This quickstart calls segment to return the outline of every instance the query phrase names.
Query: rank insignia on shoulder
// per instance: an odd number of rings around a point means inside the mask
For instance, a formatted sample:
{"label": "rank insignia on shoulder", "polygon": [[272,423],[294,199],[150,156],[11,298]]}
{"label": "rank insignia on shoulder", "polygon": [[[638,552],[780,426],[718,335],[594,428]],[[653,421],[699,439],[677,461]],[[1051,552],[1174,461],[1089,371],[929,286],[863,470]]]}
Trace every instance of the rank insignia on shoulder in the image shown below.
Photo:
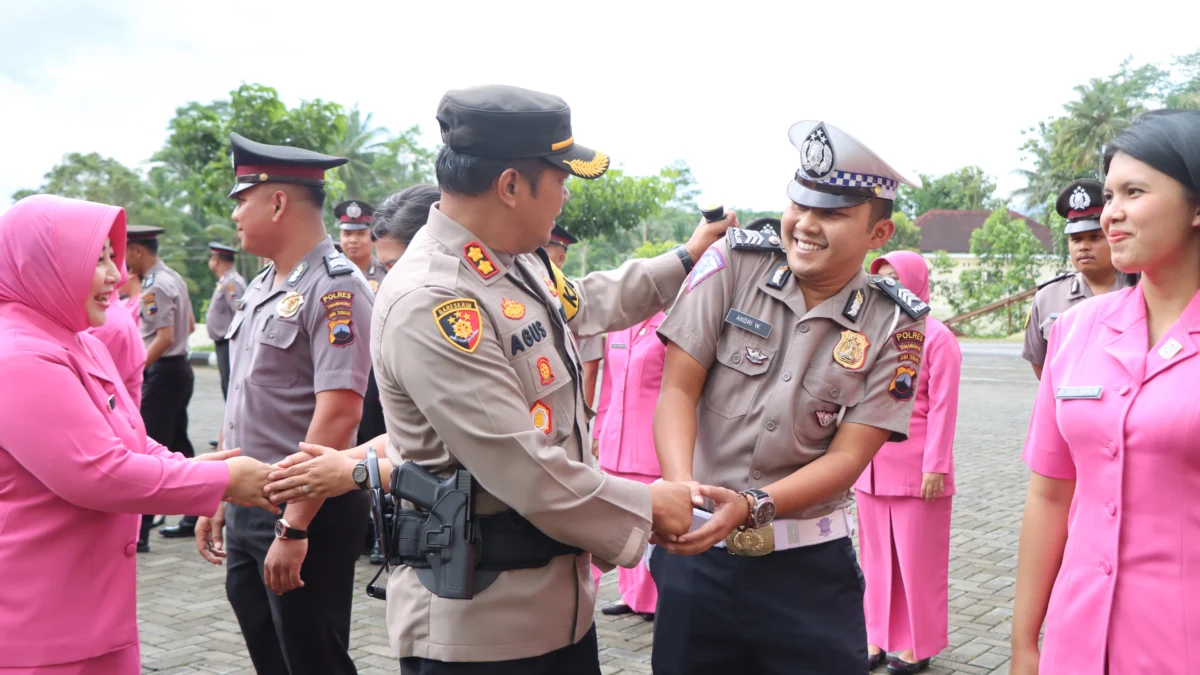
{"label": "rank insignia on shoulder", "polygon": [[776,290],[781,290],[787,283],[791,276],[790,269],[786,263],[774,269],[766,285]]}
{"label": "rank insignia on shoulder", "polygon": [[884,276],[874,279],[875,286],[884,292],[890,298],[912,319],[919,319],[930,313],[930,307],[916,295],[892,278]]}
{"label": "rank insignia on shoulder", "polygon": [[526,309],[523,303],[509,299],[502,299],[501,305],[503,314],[507,318],[515,320],[522,319],[525,315]]}
{"label": "rank insignia on shoulder", "polygon": [[342,347],[352,344],[355,340],[355,335],[352,324],[353,312],[353,293],[349,291],[333,291],[322,296],[321,301],[325,309],[329,330],[329,340],[332,345]]}
{"label": "rank insignia on shoulder", "polygon": [[463,252],[468,262],[480,275],[485,280],[490,278],[498,273],[498,269],[485,250],[482,245],[477,242],[473,241],[463,246]]}
{"label": "rank insignia on shoulder", "polygon": [[473,353],[479,344],[481,337],[482,321],[478,304],[474,299],[460,298],[442,303],[432,310],[439,330],[445,339],[457,348],[466,353]]}
{"label": "rank insignia on shoulder", "polygon": [[849,330],[843,330],[841,334],[841,338],[834,348],[834,361],[848,370],[860,370],[865,363],[866,353],[870,343],[864,334]]}
{"label": "rank insignia on shoulder", "polygon": [[295,286],[303,276],[308,267],[308,263],[305,261],[301,261],[300,263],[287,278],[286,283],[289,286]]}
{"label": "rank insignia on shoulder", "polygon": [[304,296],[294,290],[285,294],[277,304],[276,309],[277,315],[281,318],[289,318],[295,315],[305,302]]}
{"label": "rank insignia on shoulder", "polygon": [[899,401],[907,401],[912,399],[915,393],[917,372],[914,368],[907,365],[901,365],[897,367],[895,375],[889,386],[889,394],[895,399]]}
{"label": "rank insignia on shoulder", "polygon": [[340,254],[335,253],[324,256],[324,262],[329,276],[335,277],[353,273],[353,266],[347,258]]}
{"label": "rank insignia on shoulder", "polygon": [[770,252],[781,252],[781,241],[779,237],[773,234],[760,232],[738,228],[729,228],[726,235],[731,250],[744,250]]}
{"label": "rank insignia on shoulder", "polygon": [[153,286],[155,281],[155,273],[147,274],[143,280],[142,287],[144,289],[149,288]]}
{"label": "rank insignia on shoulder", "polygon": [[852,322],[856,322],[859,315],[865,302],[865,295],[862,289],[857,289],[852,292],[847,300],[842,313],[844,317]]}
{"label": "rank insignia on shoulder", "polygon": [[686,292],[689,293],[703,280],[720,270],[726,268],[726,263],[720,251],[714,247],[709,247],[701,257],[692,270],[686,286]]}
{"label": "rank insignia on shoulder", "polygon": [[548,406],[543,401],[539,400],[532,406],[530,410],[532,421],[535,427],[546,435],[550,435],[553,431],[552,412]]}

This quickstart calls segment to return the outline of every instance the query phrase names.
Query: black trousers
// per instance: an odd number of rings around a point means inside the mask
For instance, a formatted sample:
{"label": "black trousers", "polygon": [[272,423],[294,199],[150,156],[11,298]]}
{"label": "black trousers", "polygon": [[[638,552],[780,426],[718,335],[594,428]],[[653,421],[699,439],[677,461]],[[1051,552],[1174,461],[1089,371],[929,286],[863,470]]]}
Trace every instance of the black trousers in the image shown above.
{"label": "black trousers", "polygon": [[[194,457],[194,451],[188,436],[188,424],[187,409],[194,390],[194,373],[185,355],[160,358],[145,369],[142,390],[141,414],[148,436],[173,451],[188,457]],[[153,515],[143,515],[140,538],[144,541],[149,530]],[[192,517],[185,517],[190,523],[196,520]]]}
{"label": "black trousers", "polygon": [[262,509],[226,505],[227,595],[237,618],[256,672],[260,675],[344,675],[358,672],[348,653],[355,569],[369,509],[369,497],[366,492],[355,491],[326,501],[309,527],[309,547],[300,573],[305,586],[278,596],[265,586],[263,574],[264,561],[274,538],[274,524],[278,517]]}
{"label": "black trousers", "polygon": [[745,672],[757,675],[863,675],[868,659],[863,601],[863,579],[849,537],[754,558],[733,555],[717,547],[697,556],[674,556],[659,547],[651,557],[651,571],[658,590],[652,665],[655,675],[710,675]]}
{"label": "black trousers", "polygon": [[540,656],[507,661],[489,662],[445,662],[415,657],[400,658],[400,670],[402,675],[600,675],[596,627],[593,625],[584,638],[577,643]]}
{"label": "black trousers", "polygon": [[214,342],[218,369],[219,373],[223,398],[227,398],[228,385],[230,374],[230,366],[229,343],[227,340],[218,340]]}

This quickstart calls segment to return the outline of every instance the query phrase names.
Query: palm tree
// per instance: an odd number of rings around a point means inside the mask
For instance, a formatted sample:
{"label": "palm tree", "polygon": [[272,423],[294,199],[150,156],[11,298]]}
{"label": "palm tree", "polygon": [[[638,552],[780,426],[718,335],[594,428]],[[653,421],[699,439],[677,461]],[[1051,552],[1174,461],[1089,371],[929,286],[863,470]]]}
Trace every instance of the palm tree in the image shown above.
{"label": "palm tree", "polygon": [[383,146],[387,139],[380,140],[380,136],[387,137],[387,129],[372,126],[372,113],[362,114],[356,105],[348,114],[345,134],[338,140],[332,154],[349,159],[348,163],[336,169],[338,176],[345,186],[345,197],[363,199],[376,179],[374,165],[379,155],[386,150]]}
{"label": "palm tree", "polygon": [[1093,78],[1088,84],[1075,87],[1080,96],[1079,100],[1070,102],[1064,106],[1068,114],[1061,131],[1062,147],[1069,148],[1073,157],[1072,168],[1078,171],[1089,171],[1101,166],[1104,148],[1145,109],[1140,103],[1130,100],[1116,81]]}

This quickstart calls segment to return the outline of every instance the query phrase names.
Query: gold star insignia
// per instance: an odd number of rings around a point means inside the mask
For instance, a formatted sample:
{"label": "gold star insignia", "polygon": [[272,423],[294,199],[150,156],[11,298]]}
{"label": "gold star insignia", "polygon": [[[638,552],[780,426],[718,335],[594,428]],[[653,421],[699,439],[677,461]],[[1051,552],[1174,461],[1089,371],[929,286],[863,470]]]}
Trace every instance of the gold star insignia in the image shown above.
{"label": "gold star insignia", "polygon": [[484,257],[482,250],[480,248],[472,246],[468,249],[467,256],[472,262],[477,263]]}

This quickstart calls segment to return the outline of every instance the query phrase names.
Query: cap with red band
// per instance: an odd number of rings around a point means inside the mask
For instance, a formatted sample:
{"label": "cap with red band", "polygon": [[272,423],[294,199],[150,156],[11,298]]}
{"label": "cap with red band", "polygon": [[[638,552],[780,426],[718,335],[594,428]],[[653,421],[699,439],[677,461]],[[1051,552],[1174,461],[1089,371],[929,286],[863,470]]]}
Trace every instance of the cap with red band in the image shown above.
{"label": "cap with red band", "polygon": [[236,133],[230,133],[236,183],[229,197],[260,184],[271,182],[304,185],[315,187],[324,187],[325,171],[346,164],[349,160],[294,147],[269,145],[252,141]]}
{"label": "cap with red band", "polygon": [[565,248],[577,242],[579,240],[563,228],[556,224],[553,229],[551,235],[551,243],[559,245]]}
{"label": "cap with red band", "polygon": [[346,200],[334,206],[334,216],[339,220],[339,228],[344,231],[367,230],[373,221],[373,208],[369,203],[358,200]]}

